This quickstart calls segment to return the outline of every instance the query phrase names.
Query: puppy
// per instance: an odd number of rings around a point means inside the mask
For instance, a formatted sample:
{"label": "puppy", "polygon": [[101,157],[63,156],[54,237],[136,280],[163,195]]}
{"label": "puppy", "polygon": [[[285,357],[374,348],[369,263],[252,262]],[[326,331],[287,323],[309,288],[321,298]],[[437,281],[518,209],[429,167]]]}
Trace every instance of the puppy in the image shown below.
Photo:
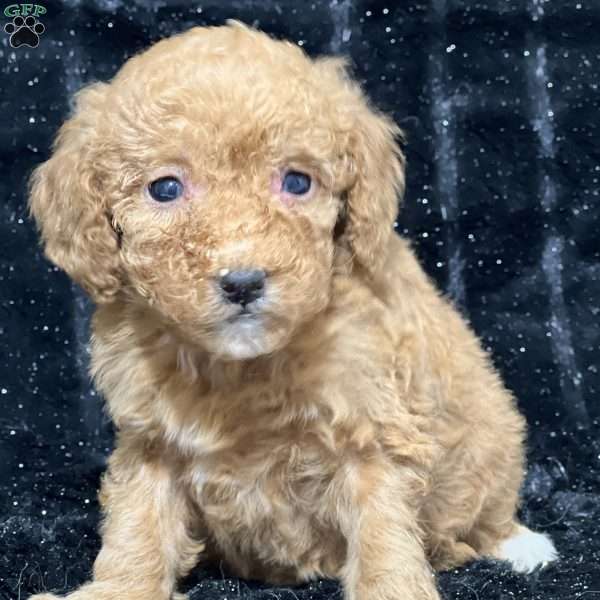
{"label": "puppy", "polygon": [[453,307],[433,287],[406,242],[394,233],[393,224],[404,182],[404,158],[395,140],[401,134],[391,120],[375,111],[337,58],[310,59],[298,48],[232,22],[225,27],[197,28],[163,41],[127,62],[110,84],[97,83],[79,92],[75,113],[60,129],[52,157],[33,173],[30,208],[40,228],[47,256],[86,289],[96,303],[92,344],[92,374],[119,432],[100,494],[105,517],[93,581],[67,597],[73,600],[165,600],[178,597],[175,583],[203,557],[219,555],[238,576],[278,583],[302,582],[317,577],[340,578],[348,600],[439,599],[431,569],[447,569],[484,555],[508,560],[524,572],[557,556],[550,539],[519,524],[515,516],[524,468],[524,421],[475,337]]}

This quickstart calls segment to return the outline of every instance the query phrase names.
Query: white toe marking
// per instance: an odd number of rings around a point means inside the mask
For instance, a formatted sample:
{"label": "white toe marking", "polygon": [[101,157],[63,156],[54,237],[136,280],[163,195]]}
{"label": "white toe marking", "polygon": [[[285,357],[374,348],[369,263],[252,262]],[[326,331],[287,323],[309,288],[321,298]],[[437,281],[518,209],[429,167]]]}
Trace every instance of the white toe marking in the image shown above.
{"label": "white toe marking", "polygon": [[548,535],[534,532],[523,526],[519,526],[516,534],[506,540],[500,545],[498,557],[502,559],[507,560],[512,564],[514,570],[519,572],[528,573],[532,571],[539,566],[544,566],[548,563],[558,558],[558,554],[551,539]]}

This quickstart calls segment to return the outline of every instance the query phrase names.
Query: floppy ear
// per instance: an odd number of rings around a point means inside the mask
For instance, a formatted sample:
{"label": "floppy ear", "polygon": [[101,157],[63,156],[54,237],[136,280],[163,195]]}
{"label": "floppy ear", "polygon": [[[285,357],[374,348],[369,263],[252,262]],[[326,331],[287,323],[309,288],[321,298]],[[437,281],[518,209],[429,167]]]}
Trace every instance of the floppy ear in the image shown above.
{"label": "floppy ear", "polygon": [[356,123],[350,135],[350,161],[355,177],[353,184],[347,191],[347,219],[345,235],[353,253],[355,261],[371,276],[375,275],[385,261],[387,245],[393,233],[394,222],[397,215],[399,202],[404,192],[404,156],[397,142],[401,137],[401,131],[390,118],[376,112],[368,107],[365,100],[361,99],[361,105],[358,110]]}
{"label": "floppy ear", "polygon": [[99,180],[94,171],[92,152],[99,143],[97,129],[101,123],[101,108],[106,94],[107,84],[93,84],[77,94],[75,114],[61,128],[55,142],[52,157],[35,170],[30,180],[29,206],[40,230],[47,257],[80,284],[97,303],[111,301],[119,287],[119,252],[117,236],[111,227]]}

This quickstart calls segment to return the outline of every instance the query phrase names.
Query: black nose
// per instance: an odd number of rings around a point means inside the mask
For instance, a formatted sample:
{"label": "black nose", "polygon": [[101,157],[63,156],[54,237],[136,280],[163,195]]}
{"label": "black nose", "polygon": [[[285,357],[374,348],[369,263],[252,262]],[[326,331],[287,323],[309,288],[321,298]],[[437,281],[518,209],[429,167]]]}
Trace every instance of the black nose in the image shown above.
{"label": "black nose", "polygon": [[225,296],[229,302],[244,306],[261,297],[264,292],[265,272],[257,269],[255,270],[248,270],[232,271],[221,277],[220,284]]}

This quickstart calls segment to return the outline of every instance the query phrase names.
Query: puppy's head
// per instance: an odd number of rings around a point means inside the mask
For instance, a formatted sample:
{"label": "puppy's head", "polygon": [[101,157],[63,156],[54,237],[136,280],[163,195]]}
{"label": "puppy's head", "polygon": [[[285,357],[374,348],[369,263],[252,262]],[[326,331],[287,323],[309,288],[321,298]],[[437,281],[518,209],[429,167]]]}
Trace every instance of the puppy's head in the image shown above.
{"label": "puppy's head", "polygon": [[78,95],[75,113],[59,132],[52,157],[35,171],[31,184],[31,211],[40,226],[47,256],[75,279],[100,303],[119,301],[146,305],[187,340],[223,357],[243,359],[274,351],[284,345],[299,326],[324,309],[330,300],[330,282],[336,254],[347,256],[358,277],[374,278],[381,267],[403,185],[403,159],[394,138],[398,131],[391,121],[370,109],[360,89],[347,76],[341,61],[334,59],[311,60],[295,45],[277,41],[237,24],[216,28],[198,28],[162,42],[127,62],[110,84],[93,84]]}

